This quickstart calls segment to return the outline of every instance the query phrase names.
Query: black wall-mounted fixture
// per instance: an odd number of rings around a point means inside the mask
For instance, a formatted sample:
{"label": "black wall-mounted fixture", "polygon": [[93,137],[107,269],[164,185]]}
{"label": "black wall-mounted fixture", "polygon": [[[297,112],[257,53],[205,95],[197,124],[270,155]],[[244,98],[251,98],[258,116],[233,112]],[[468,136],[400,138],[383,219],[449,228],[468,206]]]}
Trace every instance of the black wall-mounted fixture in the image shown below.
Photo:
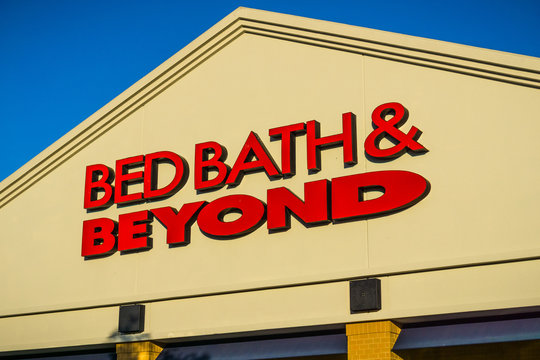
{"label": "black wall-mounted fixture", "polygon": [[362,312],[377,311],[381,309],[381,283],[380,279],[371,278],[373,279],[366,279],[350,281],[350,311],[352,314]]}
{"label": "black wall-mounted fixture", "polygon": [[119,313],[119,320],[118,331],[121,333],[139,333],[144,331],[145,307],[144,305],[136,304],[131,305],[124,305],[120,306]]}

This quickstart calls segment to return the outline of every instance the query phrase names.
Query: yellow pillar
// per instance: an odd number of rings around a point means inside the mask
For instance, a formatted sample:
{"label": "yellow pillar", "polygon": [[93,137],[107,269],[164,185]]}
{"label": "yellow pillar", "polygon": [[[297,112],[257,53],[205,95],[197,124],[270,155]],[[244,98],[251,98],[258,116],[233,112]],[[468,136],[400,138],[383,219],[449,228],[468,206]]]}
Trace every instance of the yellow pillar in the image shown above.
{"label": "yellow pillar", "polygon": [[346,324],[346,333],[348,341],[348,360],[401,360],[402,358],[392,352],[391,350],[399,335],[401,329],[391,321],[380,321],[374,322]]}
{"label": "yellow pillar", "polygon": [[118,344],[116,346],[117,360],[155,360],[163,349],[161,347],[149,341],[145,341],[143,342],[137,342]]}

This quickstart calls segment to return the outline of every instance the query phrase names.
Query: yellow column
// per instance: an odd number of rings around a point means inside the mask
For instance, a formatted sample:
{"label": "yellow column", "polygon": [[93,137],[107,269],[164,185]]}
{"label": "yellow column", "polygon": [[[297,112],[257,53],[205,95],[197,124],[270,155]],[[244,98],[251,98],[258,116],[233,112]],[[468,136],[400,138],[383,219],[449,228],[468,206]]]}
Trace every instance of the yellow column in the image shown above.
{"label": "yellow column", "polygon": [[374,322],[346,324],[346,331],[348,342],[348,360],[401,360],[402,358],[392,352],[391,350],[398,337],[401,329],[391,321],[380,321]]}
{"label": "yellow column", "polygon": [[163,349],[161,347],[149,341],[143,342],[137,342],[118,344],[116,346],[117,360],[155,360]]}

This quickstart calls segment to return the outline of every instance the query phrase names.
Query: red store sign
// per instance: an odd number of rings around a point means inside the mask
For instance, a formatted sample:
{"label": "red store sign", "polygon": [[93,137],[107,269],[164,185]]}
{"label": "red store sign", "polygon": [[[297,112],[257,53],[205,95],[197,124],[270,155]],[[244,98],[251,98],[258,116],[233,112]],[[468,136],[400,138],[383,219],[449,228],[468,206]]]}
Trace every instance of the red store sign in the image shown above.
{"label": "red store sign", "polygon": [[[291,213],[305,225],[319,225],[367,218],[395,212],[414,205],[426,196],[430,188],[429,181],[413,172],[392,170],[364,173],[304,183],[303,199],[285,187],[267,189],[266,203],[253,196],[241,194],[224,196],[210,202],[204,200],[183,204],[180,208],[162,207],[119,215],[118,222],[105,217],[83,221],[82,256],[86,258],[99,257],[119,251],[125,252],[142,250],[151,248],[149,238],[154,217],[167,229],[167,245],[188,245],[191,226],[196,222],[203,234],[215,239],[229,239],[246,235],[265,223],[270,233],[289,229]],[[321,169],[320,151],[330,147],[343,147],[343,164],[352,165],[357,163],[355,115],[347,112],[342,117],[343,133],[320,137],[320,125],[316,120],[269,129],[269,137],[281,141],[281,170],[255,132],[250,133],[232,168],[226,163],[226,149],[218,142],[207,142],[195,145],[194,174],[195,189],[199,193],[229,185],[238,185],[247,173],[263,171],[271,178],[294,177],[294,146],[296,137],[306,135],[308,172],[313,173]],[[114,203],[123,205],[143,202],[171,196],[187,182],[188,164],[181,156],[168,150],[151,154],[134,156],[116,161],[114,170],[102,164],[89,165],[86,169],[84,208],[93,211],[106,208]],[[373,110],[372,119],[375,129],[365,140],[364,148],[368,157],[380,159],[392,159],[400,156],[406,151],[421,153],[428,151],[417,141],[421,132],[413,126],[407,134],[397,128],[407,120],[408,112],[400,103],[386,103]],[[161,161],[174,165],[175,174],[169,185],[157,188],[158,165]],[[376,199],[364,200],[363,193],[374,189],[381,190],[384,194]],[[382,150],[379,143],[387,135],[396,145]],[[128,189],[131,184],[143,182],[143,192],[129,193]],[[224,216],[232,211],[240,215],[234,221],[225,221]],[[393,114],[389,120],[384,119]]]}

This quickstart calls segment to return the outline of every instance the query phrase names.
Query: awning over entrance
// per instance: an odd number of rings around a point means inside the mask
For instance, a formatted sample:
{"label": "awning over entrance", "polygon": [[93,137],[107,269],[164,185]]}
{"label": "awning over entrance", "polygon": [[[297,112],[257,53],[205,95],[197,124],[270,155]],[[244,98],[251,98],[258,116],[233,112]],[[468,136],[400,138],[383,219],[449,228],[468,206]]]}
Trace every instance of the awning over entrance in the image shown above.
{"label": "awning over entrance", "polygon": [[322,355],[347,354],[347,339],[344,333],[335,335],[324,335],[278,339],[235,342],[189,346],[178,346],[165,348],[156,360],[175,359],[201,359],[224,360],[272,359],[305,356]]}
{"label": "awning over entrance", "polygon": [[467,345],[534,340],[540,339],[540,318],[529,318],[527,319],[522,319],[498,321],[492,321],[462,324],[458,324],[438,326],[432,326],[404,329],[403,328],[393,348],[394,351],[401,350]]}

